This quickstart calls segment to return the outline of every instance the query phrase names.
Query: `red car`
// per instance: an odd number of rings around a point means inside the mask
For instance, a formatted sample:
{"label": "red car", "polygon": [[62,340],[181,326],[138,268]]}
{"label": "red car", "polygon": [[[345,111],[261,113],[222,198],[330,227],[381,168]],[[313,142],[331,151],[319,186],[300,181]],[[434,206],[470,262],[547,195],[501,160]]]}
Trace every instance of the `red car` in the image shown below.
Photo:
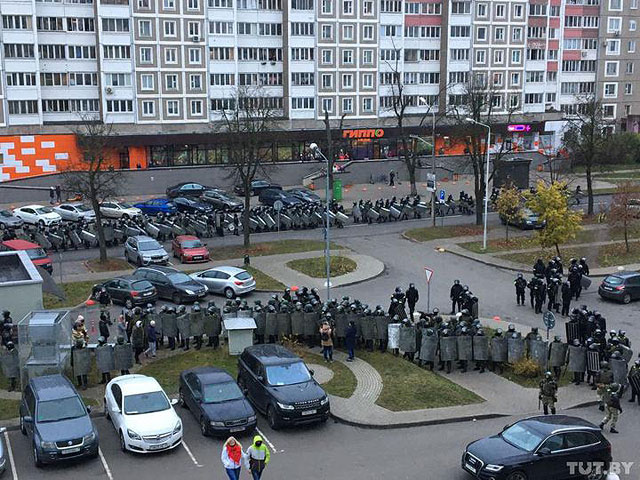
{"label": "red car", "polygon": [[43,267],[47,272],[52,273],[52,260],[44,249],[40,245],[21,239],[15,239],[11,240],[6,240],[0,243],[0,249],[3,251],[14,251],[25,250],[34,265]]}
{"label": "red car", "polygon": [[205,244],[202,243],[200,239],[195,236],[187,235],[182,235],[175,238],[172,243],[173,256],[180,259],[182,263],[196,263],[209,261],[209,252]]}

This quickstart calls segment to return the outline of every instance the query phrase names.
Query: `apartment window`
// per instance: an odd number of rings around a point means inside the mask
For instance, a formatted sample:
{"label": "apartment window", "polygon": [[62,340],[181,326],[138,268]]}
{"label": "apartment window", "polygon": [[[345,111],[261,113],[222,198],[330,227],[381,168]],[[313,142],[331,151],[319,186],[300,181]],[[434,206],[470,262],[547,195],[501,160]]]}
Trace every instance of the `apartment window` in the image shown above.
{"label": "apartment window", "polygon": [[177,91],[178,89],[178,78],[176,74],[166,74],[165,77],[165,89],[168,91]]}
{"label": "apartment window", "polygon": [[[29,73],[14,72],[6,74],[6,82],[8,86],[36,86],[36,77],[35,73]],[[64,78],[64,84],[66,84],[66,74],[58,74]],[[43,74],[41,74],[41,83],[43,86],[45,85],[42,79]]]}
{"label": "apartment window", "polygon": [[102,18],[102,30],[105,32],[129,32],[129,18]]}
{"label": "apartment window", "polygon": [[627,47],[628,53],[635,53],[636,49],[636,41],[634,40],[629,40],[628,43],[628,49]]}
{"label": "apartment window", "polygon": [[514,5],[513,8],[513,17],[517,19],[523,18],[524,14],[524,9],[523,5]]}
{"label": "apartment window", "polygon": [[493,85],[496,86],[502,86],[504,81],[504,74],[500,72],[498,73],[494,73],[493,76]]}
{"label": "apartment window", "polygon": [[314,1],[312,0],[292,0],[291,3],[291,8],[294,10],[313,10],[314,6]]}
{"label": "apartment window", "polygon": [[343,74],[342,77],[342,88],[345,89],[349,89],[353,88],[353,75],[351,74]]}
{"label": "apartment window", "polygon": [[190,107],[191,115],[194,116],[201,116],[203,112],[203,104],[202,100],[192,100],[190,103]]}
{"label": "apartment window", "polygon": [[609,0],[609,10],[617,11],[621,11],[622,10],[623,0]]}
{"label": "apartment window", "polygon": [[108,113],[126,113],[133,112],[133,100],[107,100],[106,105],[106,109]]}
{"label": "apartment window", "polygon": [[324,49],[326,50],[322,50],[322,63],[325,64],[332,64],[333,62],[333,52],[332,50]]}
{"label": "apartment window", "polygon": [[625,83],[624,90],[624,94],[627,95],[632,95],[633,93],[633,87],[632,83]]}
{"label": "apartment window", "polygon": [[495,12],[496,14],[496,18],[505,18],[506,14],[506,6],[503,4],[499,4],[497,5],[496,6]]}
{"label": "apartment window", "polygon": [[331,113],[333,109],[333,99],[329,98],[324,98],[322,101],[322,106],[323,112]]}
{"label": "apartment window", "polygon": [[509,95],[509,104],[510,108],[519,108],[520,104],[520,96],[516,94],[511,94],[513,95]]}
{"label": "apartment window", "polygon": [[333,37],[333,25],[325,25],[327,24],[321,26],[321,38],[324,40],[331,40]]}
{"label": "apartment window", "polygon": [[467,72],[449,72],[449,83],[453,84],[460,83],[466,84],[469,80],[469,73]]}
{"label": "apartment window", "polygon": [[342,4],[343,6],[343,14],[345,14],[349,15],[353,14],[353,0],[343,0]]}
{"label": "apartment window", "polygon": [[[625,73],[628,74],[633,74],[634,72],[634,63],[632,62],[627,62],[626,65]],[[617,67],[616,69],[616,76],[617,74]],[[617,66],[617,62],[615,62],[616,64],[616,68]]]}
{"label": "apartment window", "polygon": [[599,26],[599,17],[595,16],[585,16],[587,17],[583,17],[583,27],[586,28],[598,28]]}
{"label": "apartment window", "polygon": [[342,51],[342,63],[345,64],[353,64],[353,50],[349,49],[347,49]]}
{"label": "apartment window", "polygon": [[314,23],[298,22],[291,22],[291,36],[314,36]]}
{"label": "apartment window", "polygon": [[481,41],[483,41],[487,39],[487,28],[483,26],[479,27],[477,27],[476,32],[476,40]]}
{"label": "apartment window", "polygon": [[400,35],[401,30],[401,26],[397,25],[381,25],[380,28],[380,36],[383,37],[395,37]]}
{"label": "apartment window", "polygon": [[233,6],[233,0],[209,0],[208,3],[209,7],[214,8],[232,8]]}
{"label": "apartment window", "polygon": [[151,117],[155,116],[155,102],[153,101],[148,101],[148,100],[142,102],[142,116],[147,117]]}
{"label": "apartment window", "polygon": [[292,61],[305,61],[314,60],[314,54],[315,50],[312,48],[291,48],[291,57],[290,57]]}
{"label": "apartment window", "polygon": [[607,33],[619,33],[621,30],[621,24],[622,20],[621,17],[610,17],[608,18],[607,29]]}
{"label": "apartment window", "polygon": [[282,36],[282,23],[259,23],[258,26],[258,34],[262,36]]}
{"label": "apartment window", "polygon": [[546,93],[545,100],[546,103],[555,103],[556,101],[556,93]]}
{"label": "apartment window", "polygon": [[451,13],[454,14],[467,14],[471,13],[471,2],[461,1],[455,1],[451,3]]}
{"label": "apartment window", "polygon": [[545,75],[545,72],[541,71],[529,71],[527,72],[526,73],[526,82],[529,83],[540,83],[544,82]]}
{"label": "apartment window", "polygon": [[42,109],[43,113],[61,113],[69,111],[69,101],[60,99],[50,99],[46,100],[42,100]]}
{"label": "apartment window", "polygon": [[528,27],[528,38],[537,39],[542,39],[546,38],[546,27]]}
{"label": "apartment window", "polygon": [[512,74],[511,72],[510,85],[512,86],[516,86],[520,85],[520,73],[518,72],[513,72]]}
{"label": "apartment window", "polygon": [[189,63],[192,64],[200,64],[202,60],[201,57],[201,49],[199,48],[190,48],[188,49],[189,57]]}
{"label": "apartment window", "polygon": [[103,57],[106,59],[131,59],[131,47],[127,45],[105,45],[103,48]]}
{"label": "apartment window", "polygon": [[365,25],[363,28],[363,40],[373,40],[374,38],[374,27],[371,25]]}
{"label": "apartment window", "polygon": [[513,27],[512,30],[512,41],[521,41],[522,39],[522,34],[523,30],[522,27]]}
{"label": "apartment window", "polygon": [[380,5],[380,9],[382,13],[402,13],[402,4],[401,0],[381,0]]}
{"label": "apartment window", "polygon": [[532,16],[546,16],[547,14],[547,5],[545,4],[530,4],[529,7],[529,15]]}
{"label": "apartment window", "polygon": [[[45,87],[56,86],[64,86],[68,85],[68,73],[40,73],[40,82],[41,86]],[[11,75],[17,75],[15,74],[7,74],[7,85],[16,85],[12,79],[11,81]],[[33,74],[33,81],[32,85],[35,85],[35,74]]]}
{"label": "apartment window", "polygon": [[315,85],[315,74],[312,72],[293,72],[291,75],[291,81],[292,85],[299,86],[311,86]]}
{"label": "apartment window", "polygon": [[175,37],[177,36],[176,29],[176,22],[174,21],[164,21],[163,24],[164,37]]}
{"label": "apartment window", "polygon": [[373,65],[373,50],[363,50],[362,53],[362,61],[363,65]]}
{"label": "apartment window", "polygon": [[137,4],[139,9],[149,9],[150,7],[150,0],[137,0]]}
{"label": "apartment window", "polygon": [[4,43],[4,54],[5,58],[34,58],[34,48],[33,44],[8,44]]}
{"label": "apartment window", "polygon": [[153,63],[152,48],[150,47],[141,47],[140,50],[140,63],[143,64],[149,64]]}
{"label": "apartment window", "polygon": [[604,97],[607,98],[613,98],[617,97],[617,83],[605,83],[604,86]]}
{"label": "apartment window", "polygon": [[321,3],[321,8],[322,14],[332,14],[333,10],[333,0],[322,0]]}
{"label": "apartment window", "polygon": [[505,28],[503,27],[496,27],[494,31],[494,40],[497,41],[504,41],[505,35],[504,36]]}
{"label": "apartment window", "polygon": [[354,26],[352,25],[343,25],[342,29],[343,39],[346,40],[353,40],[354,36]]}
{"label": "apartment window", "polygon": [[67,18],[67,30],[70,32],[76,32],[74,31],[83,32],[91,32],[95,31],[95,26],[93,18],[85,17],[76,17],[72,18]]}
{"label": "apartment window", "polygon": [[503,64],[504,62],[504,51],[502,50],[494,50],[493,55],[493,63],[496,64]]}
{"label": "apartment window", "polygon": [[637,27],[637,21],[635,20],[629,20],[629,31],[636,31]]}
{"label": "apartment window", "polygon": [[373,0],[364,0],[363,3],[363,15],[366,16],[372,16],[374,13],[374,4]]}
{"label": "apartment window", "polygon": [[200,7],[199,6],[200,0],[187,0],[187,10],[195,11],[199,10]]}
{"label": "apartment window", "polygon": [[211,99],[211,110],[215,111],[219,111],[228,110],[235,108],[235,100],[228,98],[219,98],[217,99]]}
{"label": "apartment window", "polygon": [[547,55],[548,60],[558,60],[558,50],[556,49],[552,49],[548,51],[548,57]]}
{"label": "apartment window", "polygon": [[[193,90],[201,90],[202,88],[202,76],[199,74],[190,74],[189,77],[189,81],[190,89]],[[232,74],[227,74],[230,78],[230,85],[234,85],[234,75]]]}
{"label": "apartment window", "polygon": [[175,10],[176,8],[176,1],[174,0],[163,0],[163,9],[166,10]]}
{"label": "apartment window", "polygon": [[449,60],[452,61],[468,61],[469,59],[469,49],[451,49],[450,52]]}
{"label": "apartment window", "polygon": [[176,64],[178,63],[177,56],[177,48],[166,48],[164,52],[165,62],[167,64]]}
{"label": "apartment window", "polygon": [[603,117],[606,118],[615,118],[616,106],[614,105],[603,105]]}
{"label": "apartment window", "polygon": [[527,60],[533,60],[531,61],[540,60],[544,60],[545,58],[545,50],[541,49],[527,49]]}
{"label": "apartment window", "polygon": [[381,61],[388,61],[386,62],[398,60],[400,57],[400,52],[399,50],[391,49],[381,49],[380,52],[380,57]]}
{"label": "apartment window", "polygon": [[233,22],[212,21],[209,25],[209,34],[226,35],[233,35]]}
{"label": "apartment window", "polygon": [[372,113],[373,111],[373,99],[371,98],[364,98],[362,101],[362,109],[363,113]]}
{"label": "apartment window", "polygon": [[138,22],[139,34],[140,37],[145,38],[152,37],[152,30],[151,21],[149,20],[139,20]]}
{"label": "apartment window", "polygon": [[233,60],[234,56],[234,49],[230,47],[210,47],[209,52],[210,50],[210,60],[217,60],[224,61]]}
{"label": "apartment window", "polygon": [[502,108],[502,96],[500,95],[492,95],[491,100],[491,104],[494,108],[498,109]]}
{"label": "apartment window", "polygon": [[38,114],[38,102],[35,100],[19,100],[17,101],[8,101],[9,114],[14,115],[19,115]]}
{"label": "apartment window", "polygon": [[96,59],[96,51],[94,46],[68,45],[68,59]]}
{"label": "apartment window", "polygon": [[281,0],[258,0],[257,4],[258,8],[258,9],[265,10],[282,10],[282,4]]}
{"label": "apartment window", "polygon": [[528,93],[526,94],[525,95],[525,99],[524,103],[527,104],[539,104],[543,103],[543,94],[541,93]]}
{"label": "apartment window", "polygon": [[487,16],[487,4],[485,3],[478,3],[477,6],[477,17],[482,18],[486,18]]}
{"label": "apartment window", "polygon": [[188,22],[188,33],[189,37],[193,38],[194,37],[200,37],[200,22],[196,21],[190,21],[192,22]]}
{"label": "apartment window", "polygon": [[609,62],[605,62],[605,76],[617,76],[618,74],[618,68],[619,62],[615,61],[607,61]]}
{"label": "apartment window", "polygon": [[333,75],[331,74],[322,74],[321,81],[323,90],[324,89],[332,89],[333,87]]}
{"label": "apartment window", "polygon": [[548,31],[548,38],[550,39],[554,39],[558,38],[558,29],[554,28],[549,28]]}
{"label": "apartment window", "polygon": [[514,64],[520,64],[522,60],[521,51],[522,50],[512,50],[511,53],[511,63]]}
{"label": "apartment window", "polygon": [[342,101],[342,112],[345,113],[352,113],[353,111],[353,100],[350,98],[343,98]]}
{"label": "apartment window", "polygon": [[[553,17],[560,17],[560,12],[561,10],[559,5],[557,6],[551,6],[550,9],[550,16]],[[598,1],[600,0],[595,0]]]}
{"label": "apartment window", "polygon": [[60,17],[37,17],[36,22],[38,32],[39,31],[64,31],[64,18]]}
{"label": "apartment window", "polygon": [[609,55],[619,55],[620,53],[620,40],[618,39],[608,39],[607,41],[606,54]]}
{"label": "apartment window", "polygon": [[292,97],[291,100],[291,108],[294,110],[310,110],[315,108],[315,97]]}
{"label": "apartment window", "polygon": [[2,15],[2,23],[3,29],[8,30],[25,30],[29,28],[28,23],[28,17],[25,15]]}
{"label": "apartment window", "polygon": [[470,26],[461,26],[455,25],[450,27],[450,36],[453,38],[466,38],[470,37]]}
{"label": "apartment window", "polygon": [[630,8],[633,9],[637,9],[638,7],[638,0],[630,0]]}
{"label": "apartment window", "polygon": [[166,105],[167,109],[167,116],[179,116],[179,101],[177,100],[168,100]]}
{"label": "apartment window", "polygon": [[[66,59],[66,50],[64,45],[38,45],[39,59]],[[71,57],[72,51],[75,53],[74,47],[70,47],[70,58],[74,58],[76,57]]]}
{"label": "apartment window", "polygon": [[131,75],[123,73],[111,73],[106,75],[105,82],[107,86],[116,87],[126,87],[131,86]]}
{"label": "apartment window", "polygon": [[486,50],[476,50],[475,54],[476,54],[475,62],[478,64],[485,64],[486,62]]}
{"label": "apartment window", "polygon": [[373,88],[373,74],[371,73],[365,73],[367,74],[363,74],[362,80],[362,84],[364,89],[369,89]]}
{"label": "apartment window", "polygon": [[255,24],[243,22],[238,22],[237,25],[237,31],[238,35],[252,35],[256,33],[256,31]]}
{"label": "apartment window", "polygon": [[142,74],[140,78],[141,82],[141,90],[144,91],[153,91],[155,87],[155,76],[152,74]]}

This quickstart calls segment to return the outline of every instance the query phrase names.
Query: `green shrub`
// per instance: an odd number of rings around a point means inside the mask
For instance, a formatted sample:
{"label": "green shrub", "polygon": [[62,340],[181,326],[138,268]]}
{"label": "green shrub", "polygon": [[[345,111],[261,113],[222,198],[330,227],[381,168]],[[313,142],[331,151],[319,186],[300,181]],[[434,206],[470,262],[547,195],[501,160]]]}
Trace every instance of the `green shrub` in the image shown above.
{"label": "green shrub", "polygon": [[538,363],[530,359],[524,358],[516,362],[513,366],[513,372],[518,375],[528,378],[535,378],[539,376],[541,372]]}

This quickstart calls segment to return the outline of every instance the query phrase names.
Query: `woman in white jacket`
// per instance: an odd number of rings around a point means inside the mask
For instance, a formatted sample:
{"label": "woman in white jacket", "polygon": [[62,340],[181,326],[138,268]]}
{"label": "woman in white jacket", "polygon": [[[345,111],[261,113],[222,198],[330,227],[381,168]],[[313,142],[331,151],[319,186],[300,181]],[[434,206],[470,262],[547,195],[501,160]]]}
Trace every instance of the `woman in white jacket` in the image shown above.
{"label": "woman in white jacket", "polygon": [[239,442],[231,435],[224,443],[221,454],[221,460],[228,476],[230,480],[240,480],[241,465],[245,455]]}

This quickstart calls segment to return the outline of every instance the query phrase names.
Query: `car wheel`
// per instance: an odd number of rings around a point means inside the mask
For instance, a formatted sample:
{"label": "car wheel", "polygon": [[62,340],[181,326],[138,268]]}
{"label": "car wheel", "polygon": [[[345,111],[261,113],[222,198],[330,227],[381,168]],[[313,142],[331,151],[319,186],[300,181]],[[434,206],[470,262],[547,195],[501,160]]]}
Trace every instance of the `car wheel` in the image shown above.
{"label": "car wheel", "polygon": [[172,302],[177,305],[179,305],[182,303],[180,295],[178,293],[174,293],[172,296]]}
{"label": "car wheel", "polygon": [[121,218],[124,220],[129,220],[129,218],[130,218],[128,214],[123,214]]}
{"label": "car wheel", "polygon": [[182,389],[180,389],[179,392],[179,405],[183,408],[188,408],[188,407],[185,401],[184,396]]}
{"label": "car wheel", "polygon": [[200,420],[200,426],[201,434],[204,436],[208,436],[208,431],[206,418],[203,416]]}
{"label": "car wheel", "polygon": [[127,452],[127,448],[123,433],[124,432],[120,431],[120,447],[123,452]]}
{"label": "car wheel", "polygon": [[224,294],[226,298],[231,299],[232,299],[235,297],[235,293],[232,288],[228,287],[227,286],[224,290]]}
{"label": "car wheel", "polygon": [[44,227],[45,227],[45,222],[43,220],[39,220],[41,221],[38,221],[39,226]]}
{"label": "car wheel", "polygon": [[34,444],[33,449],[34,463],[36,467],[40,468],[44,465],[43,464],[39,456],[36,446]]}
{"label": "car wheel", "polygon": [[[280,422],[274,409],[272,406],[269,406],[267,410],[267,419],[270,426],[273,430],[277,430],[281,428]],[[516,479],[511,479],[514,480]]]}
{"label": "car wheel", "polygon": [[185,262],[185,258],[182,254],[180,257],[180,262],[184,264]]}
{"label": "car wheel", "polygon": [[129,297],[129,298],[126,299],[124,304],[127,309],[130,310],[134,307],[133,299]]}
{"label": "car wheel", "polygon": [[27,431],[25,426],[24,421],[22,416],[20,416],[20,430],[23,435],[27,435]]}
{"label": "car wheel", "polygon": [[3,223],[0,223],[0,230],[4,230],[6,227],[7,226]]}
{"label": "car wheel", "polygon": [[625,304],[629,304],[631,301],[631,295],[628,293],[627,293],[623,296],[622,301]]}
{"label": "car wheel", "polygon": [[506,478],[506,480],[527,480],[527,476],[524,472],[520,471],[516,471],[509,474]]}

